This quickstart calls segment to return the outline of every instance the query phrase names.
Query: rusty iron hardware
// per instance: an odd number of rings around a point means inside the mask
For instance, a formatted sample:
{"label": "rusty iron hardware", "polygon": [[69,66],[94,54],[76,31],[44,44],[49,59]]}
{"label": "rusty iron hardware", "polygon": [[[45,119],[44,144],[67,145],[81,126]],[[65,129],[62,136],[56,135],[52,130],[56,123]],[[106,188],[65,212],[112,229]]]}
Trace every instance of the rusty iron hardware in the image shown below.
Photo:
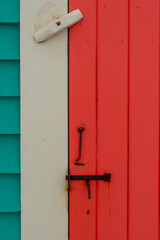
{"label": "rusty iron hardware", "polygon": [[76,165],[83,166],[86,164],[78,162],[81,158],[81,154],[82,142],[82,133],[85,129],[85,128],[81,126],[81,127],[78,128],[78,132],[80,133],[79,149],[79,155],[78,159],[74,161],[75,166]]}
{"label": "rusty iron hardware", "polygon": [[102,180],[108,182],[110,182],[111,174],[109,173],[105,173],[102,175],[70,175],[70,171],[68,171],[68,175],[66,176],[66,180],[68,180],[68,189],[70,192],[70,181],[73,180],[85,180],[86,182],[87,187],[88,191],[88,199],[91,199],[91,192],[90,181],[93,180]]}
{"label": "rusty iron hardware", "polygon": [[91,199],[91,191],[90,184],[90,180],[86,180],[86,183],[88,191],[88,199]]}

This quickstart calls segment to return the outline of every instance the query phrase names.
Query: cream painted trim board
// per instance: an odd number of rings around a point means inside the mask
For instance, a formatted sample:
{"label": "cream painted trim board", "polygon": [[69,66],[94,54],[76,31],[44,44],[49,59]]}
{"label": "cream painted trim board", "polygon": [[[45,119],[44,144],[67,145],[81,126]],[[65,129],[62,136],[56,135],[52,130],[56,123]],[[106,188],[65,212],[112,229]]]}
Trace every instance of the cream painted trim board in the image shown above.
{"label": "cream painted trim board", "polygon": [[67,0],[55,0],[51,2],[44,0],[21,0],[21,194],[22,192],[21,205],[22,212],[21,219],[21,224],[22,240],[68,240],[68,212],[67,208],[68,204],[67,193],[65,190],[65,177],[68,165],[68,85],[68,77],[67,30],[65,30],[53,38],[43,43],[37,44],[33,38],[33,34],[56,16],[67,13]]}
{"label": "cream painted trim board", "polygon": [[83,19],[83,16],[79,9],[73,11],[69,13],[68,13],[57,19],[57,18],[43,27],[37,32],[34,34],[34,38],[36,42],[41,42],[45,41],[50,38],[54,36],[65,29],[66,29]]}

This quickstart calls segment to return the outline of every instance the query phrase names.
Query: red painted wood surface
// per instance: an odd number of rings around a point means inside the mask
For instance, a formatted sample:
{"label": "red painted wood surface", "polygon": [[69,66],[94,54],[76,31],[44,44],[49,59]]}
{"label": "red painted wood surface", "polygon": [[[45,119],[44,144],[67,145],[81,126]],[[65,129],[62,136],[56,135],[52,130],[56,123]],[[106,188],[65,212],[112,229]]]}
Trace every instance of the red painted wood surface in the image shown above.
{"label": "red painted wood surface", "polygon": [[129,137],[129,239],[132,240],[138,239],[145,240],[158,240],[158,217],[159,213],[158,208],[158,194],[159,182],[158,178],[159,166],[159,0],[147,0],[143,1],[137,0],[132,0],[130,6],[130,86],[130,90],[129,94],[130,98],[130,115],[129,124],[130,128]]}
{"label": "red painted wood surface", "polygon": [[[100,240],[104,239],[111,240],[158,240],[159,202],[159,7],[159,0],[87,0],[69,0],[69,11],[79,8],[85,17],[81,22],[70,28],[69,35],[69,167],[72,175],[81,175],[102,174],[106,172],[112,172],[111,183],[91,181],[91,200],[88,200],[86,183],[82,181],[72,181],[69,197],[69,240]],[[85,124],[82,143],[82,162],[87,164],[83,166],[74,166],[74,160],[78,158],[79,142],[79,135],[77,129],[81,124]]]}
{"label": "red painted wood surface", "polygon": [[[71,174],[87,175],[88,174],[96,174],[96,74],[95,76],[96,68],[96,51],[95,47],[96,43],[96,0],[91,0],[83,1],[75,0],[70,2],[69,9],[71,11],[77,9],[77,7],[81,10],[84,16],[84,19],[74,27],[70,28],[69,43],[69,165]],[[70,240],[83,239],[94,240],[96,231],[95,213],[96,209],[95,201],[96,194],[94,181],[91,182],[92,199],[88,200],[86,181],[77,181],[79,182],[71,181],[71,187],[69,203],[70,223]],[[79,134],[77,130],[80,125],[84,124],[86,129],[83,133],[82,146],[82,162],[87,162],[86,166],[78,166],[74,165],[74,160],[78,159],[79,147]],[[90,210],[90,215],[87,214],[87,210]]]}
{"label": "red painted wood surface", "polygon": [[98,6],[98,49],[97,80],[98,103],[97,116],[98,127],[97,131],[98,133],[97,137],[98,141],[97,150],[97,173],[100,174],[106,171],[111,172],[112,176],[111,182],[107,187],[105,182],[99,182],[97,185],[97,237],[98,240],[103,240],[105,235],[106,240],[127,240],[127,181],[128,151],[127,147],[128,135],[127,131],[128,129],[128,67],[128,0],[114,1],[100,0]]}

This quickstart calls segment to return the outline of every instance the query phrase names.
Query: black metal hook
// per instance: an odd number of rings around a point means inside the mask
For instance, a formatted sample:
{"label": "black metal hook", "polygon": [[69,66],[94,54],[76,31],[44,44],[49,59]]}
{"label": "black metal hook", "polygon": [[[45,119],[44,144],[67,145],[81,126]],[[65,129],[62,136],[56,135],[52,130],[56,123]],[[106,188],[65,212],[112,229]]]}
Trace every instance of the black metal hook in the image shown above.
{"label": "black metal hook", "polygon": [[83,166],[86,164],[78,162],[80,160],[81,156],[82,141],[82,133],[85,129],[85,128],[81,126],[81,127],[78,128],[78,132],[80,133],[80,137],[79,148],[79,155],[78,159],[74,161],[74,164],[77,165]]}

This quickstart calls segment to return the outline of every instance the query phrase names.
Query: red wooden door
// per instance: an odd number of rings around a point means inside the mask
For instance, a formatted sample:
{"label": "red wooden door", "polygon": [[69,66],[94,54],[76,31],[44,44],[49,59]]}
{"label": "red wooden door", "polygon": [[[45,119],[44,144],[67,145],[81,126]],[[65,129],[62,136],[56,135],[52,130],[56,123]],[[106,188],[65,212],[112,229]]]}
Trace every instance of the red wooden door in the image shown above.
{"label": "red wooden door", "polygon": [[[158,240],[159,204],[159,0],[69,0],[69,11],[80,8],[85,18],[69,31],[69,166],[71,175],[100,175],[106,172],[111,173],[111,183],[100,181],[91,181],[91,200],[87,196],[87,189],[85,181],[71,181],[71,190],[69,194],[69,240],[103,240]],[[78,155],[79,147],[79,135],[77,128],[82,125],[86,126],[83,133],[81,162],[85,163],[84,167],[73,164]]]}

